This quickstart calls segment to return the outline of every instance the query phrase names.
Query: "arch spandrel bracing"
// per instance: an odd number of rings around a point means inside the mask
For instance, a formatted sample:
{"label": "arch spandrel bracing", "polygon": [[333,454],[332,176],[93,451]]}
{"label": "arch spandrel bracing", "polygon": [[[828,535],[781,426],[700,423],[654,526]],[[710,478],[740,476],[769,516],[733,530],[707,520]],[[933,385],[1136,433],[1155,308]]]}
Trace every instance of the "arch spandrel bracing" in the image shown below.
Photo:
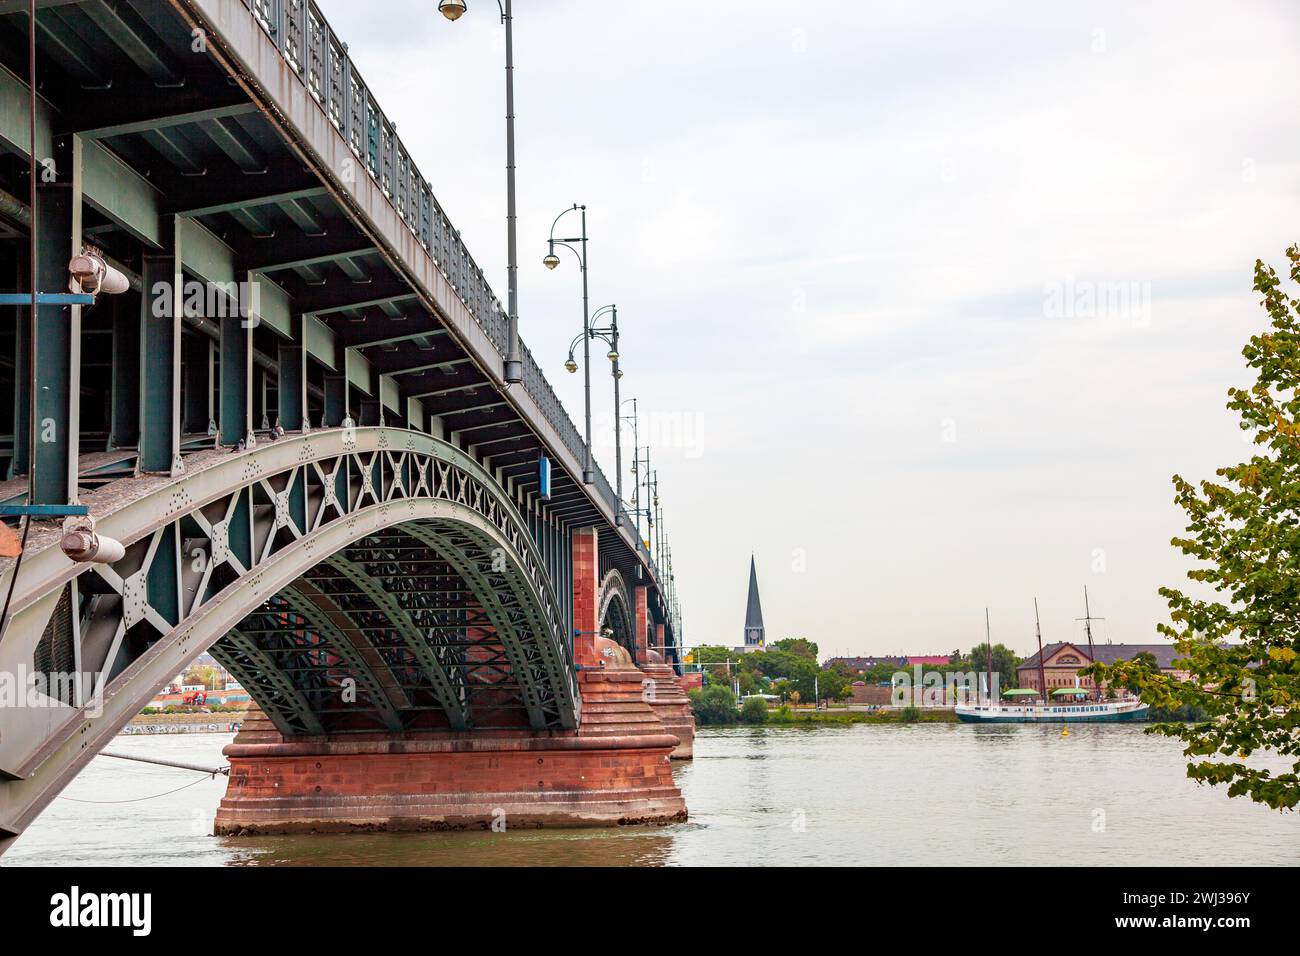
{"label": "arch spandrel bracing", "polygon": [[580,718],[576,685],[559,607],[539,552],[516,508],[480,465],[447,443],[407,430],[365,428],[317,432],[190,462],[187,473],[173,480],[136,483],[98,519],[100,531],[126,544],[126,556],[112,566],[75,565],[48,539],[27,555],[0,661],[31,670],[38,651],[58,644],[90,674],[69,702],[27,713],[27,727],[9,718],[0,745],[0,770],[26,779],[0,789],[0,825],[7,826],[68,778],[187,663],[209,648],[241,679],[281,732],[290,735],[443,727],[462,730],[511,726],[542,730],[573,729]]}

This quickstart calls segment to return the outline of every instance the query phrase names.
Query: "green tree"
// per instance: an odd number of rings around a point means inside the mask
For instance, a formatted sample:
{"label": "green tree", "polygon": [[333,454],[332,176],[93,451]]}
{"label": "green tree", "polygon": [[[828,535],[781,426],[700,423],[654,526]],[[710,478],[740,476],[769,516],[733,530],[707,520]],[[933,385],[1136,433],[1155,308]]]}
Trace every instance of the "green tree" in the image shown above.
{"label": "green tree", "polygon": [[[1001,643],[992,645],[992,670],[997,677],[1000,690],[1015,688],[1018,683],[1017,669],[1022,660],[1015,652]],[[971,650],[963,665],[963,669],[974,670],[984,675],[988,667],[988,642],[981,642]]]}
{"label": "green tree", "polygon": [[774,642],[771,647],[794,656],[806,658],[815,662],[818,658],[818,645],[803,638],[788,638]]}
{"label": "green tree", "polygon": [[768,710],[766,702],[760,698],[752,697],[745,700],[740,713],[740,720],[747,724],[759,724],[766,723],[768,716]]}
{"label": "green tree", "polygon": [[822,700],[837,700],[847,696],[851,696],[851,685],[853,680],[857,679],[856,675],[841,665],[822,669],[818,676],[817,689]]}
{"label": "green tree", "polygon": [[698,723],[703,726],[718,725],[730,725],[736,723],[737,719],[736,701],[729,688],[715,685],[699,690],[691,691],[689,695],[693,713]]}
{"label": "green tree", "polygon": [[693,648],[687,658],[688,663],[707,664],[735,660],[736,653],[733,649],[723,646],[704,645]]}
{"label": "green tree", "polygon": [[1121,686],[1134,693],[1140,694],[1142,687],[1142,682],[1136,678],[1136,674],[1156,675],[1160,673],[1157,660],[1153,654],[1143,651],[1134,655],[1130,662],[1134,665],[1134,676],[1122,682]]}
{"label": "green tree", "polygon": [[[1300,299],[1288,294],[1274,269],[1257,260],[1254,285],[1269,316],[1269,328],[1253,336],[1242,352],[1256,379],[1250,387],[1230,389],[1228,406],[1255,447],[1249,460],[1217,470],[1218,481],[1203,480],[1197,486],[1175,475],[1176,501],[1187,514],[1187,536],[1174,538],[1172,544],[1199,564],[1186,574],[1198,587],[1195,595],[1170,587],[1160,589],[1170,608],[1170,621],[1158,629],[1173,640],[1189,680],[1177,681],[1138,661],[1089,668],[1097,679],[1137,686],[1143,699],[1164,711],[1199,706],[1209,719],[1193,724],[1156,724],[1150,731],[1182,739],[1189,758],[1188,777],[1212,785],[1227,785],[1230,798],[1243,795],[1276,809],[1294,809],[1300,801],[1300,327]],[[1290,758],[1291,771],[1278,774],[1240,762],[1259,750]],[[1300,284],[1300,246],[1288,248],[1290,282]]]}

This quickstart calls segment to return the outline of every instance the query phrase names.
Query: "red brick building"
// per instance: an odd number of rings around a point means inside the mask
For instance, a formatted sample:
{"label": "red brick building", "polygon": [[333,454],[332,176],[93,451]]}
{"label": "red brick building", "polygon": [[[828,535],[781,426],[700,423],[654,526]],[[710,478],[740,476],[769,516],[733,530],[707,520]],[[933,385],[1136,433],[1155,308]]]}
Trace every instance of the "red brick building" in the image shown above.
{"label": "red brick building", "polygon": [[[1048,644],[1043,651],[1043,676],[1046,681],[1048,694],[1055,689],[1075,687],[1093,688],[1091,677],[1079,676],[1079,671],[1093,662],[1086,647],[1067,642]],[[1186,680],[1189,672],[1175,666],[1175,648],[1167,644],[1096,644],[1094,648],[1096,662],[1113,664],[1123,660],[1131,661],[1140,653],[1152,654],[1161,672],[1180,680]],[[1017,667],[1018,687],[1039,690],[1039,656],[1037,652]]]}

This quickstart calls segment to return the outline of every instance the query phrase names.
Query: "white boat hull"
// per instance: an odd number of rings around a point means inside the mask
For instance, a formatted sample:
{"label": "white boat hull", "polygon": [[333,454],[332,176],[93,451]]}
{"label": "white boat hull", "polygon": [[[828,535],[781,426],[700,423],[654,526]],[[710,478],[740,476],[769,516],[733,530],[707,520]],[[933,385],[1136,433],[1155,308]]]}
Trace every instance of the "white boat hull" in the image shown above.
{"label": "white boat hull", "polygon": [[1138,699],[1115,701],[1075,703],[1055,705],[987,705],[981,704],[959,705],[955,708],[958,717],[962,722],[977,723],[1060,723],[1083,722],[1127,722],[1147,719],[1149,706]]}

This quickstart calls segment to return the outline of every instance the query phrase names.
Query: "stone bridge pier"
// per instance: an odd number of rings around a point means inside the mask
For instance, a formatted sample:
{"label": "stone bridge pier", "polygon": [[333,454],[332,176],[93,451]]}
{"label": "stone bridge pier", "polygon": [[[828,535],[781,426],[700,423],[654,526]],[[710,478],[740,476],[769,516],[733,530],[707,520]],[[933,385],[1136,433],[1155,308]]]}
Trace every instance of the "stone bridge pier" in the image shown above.
{"label": "stone bridge pier", "polygon": [[226,753],[231,765],[229,784],[214,821],[217,834],[484,829],[665,824],[686,820],[688,810],[672,775],[672,756],[689,756],[694,726],[681,687],[660,653],[648,649],[645,588],[634,598],[636,627],[631,649],[609,636],[601,620],[598,539],[595,529],[579,529],[572,536],[574,646],[581,720],[575,730],[514,728],[351,733],[286,737],[259,711],[253,711]]}

